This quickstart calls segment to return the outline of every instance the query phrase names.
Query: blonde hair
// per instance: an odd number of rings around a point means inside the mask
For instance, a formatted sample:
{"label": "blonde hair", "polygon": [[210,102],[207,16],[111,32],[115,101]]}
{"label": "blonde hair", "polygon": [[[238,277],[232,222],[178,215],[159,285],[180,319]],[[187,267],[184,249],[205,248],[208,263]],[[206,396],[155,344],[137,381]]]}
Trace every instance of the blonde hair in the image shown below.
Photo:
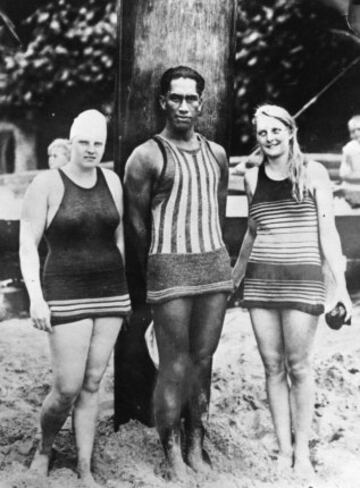
{"label": "blonde hair", "polygon": [[[289,142],[289,157],[288,161],[289,167],[289,177],[292,184],[292,196],[295,201],[301,202],[308,196],[310,189],[307,167],[308,163],[300,148],[297,137],[297,127],[294,118],[283,108],[276,105],[267,104],[258,107],[254,115],[253,124],[256,128],[257,122],[257,118],[260,116],[267,116],[278,120],[284,124],[288,129],[292,137]],[[263,153],[263,161],[265,161],[266,157]]]}
{"label": "blonde hair", "polygon": [[70,160],[71,145],[69,140],[67,139],[57,138],[50,143],[47,149],[48,153],[49,154],[51,150],[55,149],[56,148],[61,148],[68,160],[69,158]]}

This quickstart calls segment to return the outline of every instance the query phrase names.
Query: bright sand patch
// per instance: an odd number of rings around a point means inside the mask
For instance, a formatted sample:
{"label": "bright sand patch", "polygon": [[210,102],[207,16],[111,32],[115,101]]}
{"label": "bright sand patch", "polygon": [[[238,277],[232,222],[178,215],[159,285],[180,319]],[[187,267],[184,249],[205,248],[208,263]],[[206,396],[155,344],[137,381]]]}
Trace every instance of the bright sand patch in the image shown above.
{"label": "bright sand patch", "polygon": [[[212,398],[206,446],[213,462],[214,472],[211,479],[200,479],[194,475],[187,483],[177,485],[164,481],[161,475],[162,452],[155,429],[148,428],[134,421],[120,427],[120,431],[114,434],[112,426],[112,362],[108,369],[102,387],[99,421],[94,454],[94,473],[99,484],[110,488],[131,487],[158,488],[179,486],[213,488],[294,488],[310,486],[292,478],[279,478],[274,467],[275,450],[276,446],[264,388],[264,374],[252,332],[247,312],[241,309],[230,309],[227,313],[222,339],[215,358],[212,391]],[[58,437],[55,447],[57,451],[50,477],[43,483],[28,474],[26,469],[31,459],[35,444],[41,402],[49,389],[50,373],[46,334],[34,330],[27,319],[13,319],[0,323],[0,488],[76,488],[80,486],[74,471],[76,463],[71,425],[68,421]],[[311,444],[312,458],[320,480],[313,487],[340,488],[358,488],[360,476],[360,339],[360,305],[355,310],[352,326],[333,332],[321,321],[317,338],[315,361],[317,392]]]}

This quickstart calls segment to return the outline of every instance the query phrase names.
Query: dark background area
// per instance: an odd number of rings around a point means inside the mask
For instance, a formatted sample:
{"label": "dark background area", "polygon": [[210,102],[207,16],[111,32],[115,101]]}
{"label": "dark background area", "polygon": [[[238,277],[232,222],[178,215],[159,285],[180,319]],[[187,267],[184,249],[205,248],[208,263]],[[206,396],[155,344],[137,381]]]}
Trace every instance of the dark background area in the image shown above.
{"label": "dark background area", "polygon": [[[0,7],[13,21],[23,44],[23,52],[14,56],[14,65],[5,69],[7,80],[6,96],[0,99],[2,114],[25,119],[38,127],[38,158],[40,168],[46,165],[46,146],[55,137],[66,137],[71,120],[78,112],[91,106],[108,113],[110,121],[114,104],[116,40],[115,31],[106,44],[97,33],[97,21],[108,22],[113,31],[108,12],[115,12],[115,0],[85,0],[49,2],[45,0],[0,0]],[[360,54],[360,43],[351,38],[343,16],[320,2],[305,0],[238,0],[234,91],[236,96],[231,148],[231,154],[247,154],[254,146],[251,122],[252,115],[257,105],[265,102],[283,105],[293,114],[297,111]],[[298,119],[302,148],[309,152],[340,152],[348,137],[346,123],[351,116],[360,112],[359,84],[360,80],[360,63],[343,77]],[[80,27],[88,15],[90,32],[88,39],[76,38],[70,45],[66,39],[67,30]],[[112,135],[111,129],[105,159],[112,159]],[[53,20],[61,23],[61,31],[56,31],[50,27]],[[62,79],[61,73],[68,69],[70,79]],[[111,64],[100,65],[103,54]],[[90,68],[98,65],[101,76]],[[41,21],[44,12],[49,16],[46,22]]]}

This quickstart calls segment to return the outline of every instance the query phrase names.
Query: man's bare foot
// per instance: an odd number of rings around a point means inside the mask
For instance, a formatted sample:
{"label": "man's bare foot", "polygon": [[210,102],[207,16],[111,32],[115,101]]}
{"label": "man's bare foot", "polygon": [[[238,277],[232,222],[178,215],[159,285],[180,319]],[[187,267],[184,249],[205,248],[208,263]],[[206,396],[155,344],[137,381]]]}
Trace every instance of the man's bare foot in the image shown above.
{"label": "man's bare foot", "polygon": [[200,448],[190,449],[189,448],[187,456],[187,461],[189,465],[195,472],[206,475],[210,473],[212,468],[210,458],[208,454],[204,449]]}
{"label": "man's bare foot", "polygon": [[183,460],[181,455],[178,454],[180,453],[168,451],[166,454],[167,459],[166,472],[166,478],[172,481],[184,481],[188,476],[187,467]]}
{"label": "man's bare foot", "polygon": [[49,470],[50,458],[50,454],[44,453],[42,453],[37,449],[35,453],[29,469],[33,473],[35,473],[40,476],[44,477],[48,476]]}

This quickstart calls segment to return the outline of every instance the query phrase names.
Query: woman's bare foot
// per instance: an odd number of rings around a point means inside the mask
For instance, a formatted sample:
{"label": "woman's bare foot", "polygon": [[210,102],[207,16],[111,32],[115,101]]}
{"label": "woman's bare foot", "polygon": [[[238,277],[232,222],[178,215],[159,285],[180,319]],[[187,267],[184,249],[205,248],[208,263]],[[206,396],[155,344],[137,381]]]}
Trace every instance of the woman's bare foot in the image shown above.
{"label": "woman's bare foot", "polygon": [[289,474],[291,473],[291,471],[293,463],[293,457],[292,453],[283,453],[279,452],[277,456],[276,463],[276,470],[279,476]]}
{"label": "woman's bare foot", "polygon": [[42,453],[37,449],[35,453],[29,469],[30,469],[31,472],[43,477],[47,477],[49,472],[50,456],[50,454],[44,453]]}
{"label": "woman's bare foot", "polygon": [[90,464],[87,462],[82,461],[78,461],[77,471],[78,473],[78,477],[79,477],[84,488],[100,488],[100,486],[95,480],[91,472],[90,468]]}
{"label": "woman's bare foot", "polygon": [[312,464],[309,458],[310,457],[303,457],[301,458],[295,458],[294,469],[294,473],[296,477],[303,480],[308,481],[314,480],[316,476],[316,474]]}

